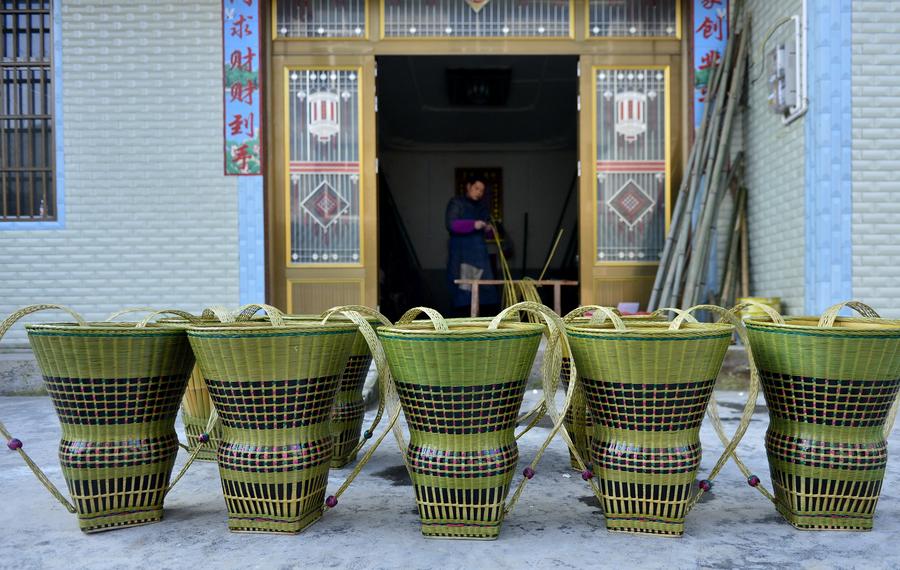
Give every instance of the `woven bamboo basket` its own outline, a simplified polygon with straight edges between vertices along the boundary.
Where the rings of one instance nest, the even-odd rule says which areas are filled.
[[[761,379],[770,416],[770,422],[765,441],[774,492],[773,500],[778,511],[798,529],[871,530],[887,462],[886,426],[900,387],[900,321],[880,319],[875,311],[861,303],[851,301],[830,307],[821,317],[754,318],[747,321],[748,336]],[[864,318],[843,318],[835,316],[844,305],[861,312]]]
[[[216,461],[216,451],[222,440],[221,427],[217,426],[207,432],[206,427],[208,423],[213,409],[209,393],[198,365],[193,368],[190,376],[182,403],[182,421],[184,425],[188,449],[192,451],[198,449],[197,459],[204,461]]]
[[[69,503],[25,453],[22,442],[14,437],[0,424],[0,430],[9,440],[9,447],[18,451],[49,491],[71,512],[77,514],[81,531],[95,532],[156,522],[163,517],[163,507],[178,449],[178,439],[173,425],[194,359],[183,327],[137,323],[88,323],[72,311],[51,304],[27,307],[10,316],[0,327],[0,338],[20,317],[45,309],[63,309],[77,318],[75,323],[30,324],[26,326],[28,337],[62,427],[59,455],[63,475],[73,500]]]
[[[685,516],[711,484],[745,430],[750,416],[746,409],[738,433],[717,462],[709,477],[699,482],[699,492],[693,492],[701,457],[699,430],[734,329],[732,324],[702,324],[685,313],[671,323],[626,322],[609,309],[593,306],[594,314],[590,323],[569,323],[567,330],[572,355],[593,422],[590,456],[593,468],[584,479],[596,474],[598,482],[595,488],[604,510],[609,531],[677,536],[683,535]],[[610,319],[611,323],[599,323],[599,316]]]
[[[571,405],[565,415],[565,427],[572,438],[577,449],[583,458],[590,458],[590,444],[592,429],[592,422],[583,391],[580,384],[576,383]],[[665,312],[669,309],[659,309],[647,315],[634,315],[620,316],[625,322],[660,322],[666,320]],[[563,387],[567,388],[571,380],[572,363],[568,348],[564,345],[564,351],[561,370],[560,382]],[[583,315],[590,310],[581,307],[567,314],[563,319],[568,323],[586,323],[591,319]],[[570,450],[570,464],[573,470],[582,470],[575,455]]]
[[[372,354],[365,338],[360,331],[355,337],[349,358],[341,376],[341,380],[335,400],[332,418],[332,426],[334,441],[334,449],[332,461],[332,468],[342,468],[356,460],[360,445],[365,409],[365,402],[363,396],[363,388],[372,363]],[[320,322],[324,316],[308,315],[284,315],[285,322]],[[378,318],[369,316],[365,319],[371,326],[376,327],[381,324]],[[333,321],[348,323],[347,317],[337,316]]]
[[[193,326],[188,329],[188,336],[214,405],[222,422],[222,442],[216,451],[230,530],[240,532],[298,533],[320,518],[334,446],[331,431],[331,414],[341,377],[358,331],[356,324],[285,323],[278,312],[269,308],[270,322],[238,322],[226,324]]]
[[[218,424],[209,429],[209,423],[213,408],[208,391],[198,365],[194,366],[190,376],[181,405],[181,417],[187,440],[187,449],[201,461],[216,461],[216,450],[221,440],[221,429]],[[211,323],[224,322],[233,322],[236,317],[227,311],[214,308],[207,310],[201,317],[192,320],[206,321]],[[108,317],[106,321],[111,321],[119,316],[127,313],[151,310],[146,308],[134,308],[117,312]],[[189,321],[186,318],[173,317],[159,320],[163,323],[186,325]]]
[[[506,500],[519,458],[515,429],[517,415],[521,407],[528,377],[544,330],[544,325],[502,321],[507,313],[502,314],[489,323],[465,319],[448,323],[438,312],[418,307],[409,312],[395,326],[378,328],[378,333],[410,432],[409,445],[399,438],[414,487],[423,535],[430,538],[476,539],[490,540],[498,537],[502,522],[520,494],[523,483],[534,475],[534,467],[544,449],[523,472],[525,477],[508,505]],[[420,310],[431,318],[431,323],[410,322]]]

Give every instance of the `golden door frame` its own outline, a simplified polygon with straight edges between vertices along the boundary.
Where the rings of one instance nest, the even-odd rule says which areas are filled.
[[[265,75],[268,79],[266,106],[268,156],[266,194],[266,277],[268,302],[290,312],[317,312],[338,304],[362,304],[375,307],[378,303],[377,180],[375,57],[391,55],[564,55],[579,56],[579,209],[580,299],[582,304],[611,304],[624,299],[648,299],[657,266],[657,262],[596,262],[597,213],[596,202],[594,96],[593,71],[598,68],[663,68],[667,70],[667,177],[665,225],[668,230],[670,213],[690,145],[689,112],[691,100],[689,42],[689,0],[678,0],[677,18],[678,30],[675,37],[594,38],[589,35],[587,0],[571,0],[570,37],[548,38],[433,38],[383,38],[381,17],[383,0],[367,0],[366,31],[362,38],[323,39],[276,38],[274,18],[275,0],[270,0],[269,23],[260,29],[269,29]],[[288,200],[287,144],[286,73],[290,68],[348,68],[360,68],[361,130],[361,257],[359,265],[294,264],[289,261]]]

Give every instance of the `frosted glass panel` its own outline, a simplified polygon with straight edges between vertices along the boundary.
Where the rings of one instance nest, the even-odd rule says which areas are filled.
[[[664,242],[667,158],[666,147],[666,78],[663,69],[595,69],[596,97],[596,130],[597,152],[595,170],[597,178],[597,261],[658,261]]]
[[[360,150],[359,69],[294,69],[288,75],[289,106],[290,231],[290,255],[292,263],[359,263],[361,243],[360,208]]]

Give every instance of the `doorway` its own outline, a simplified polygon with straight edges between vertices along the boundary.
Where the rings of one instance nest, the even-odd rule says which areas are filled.
[[[444,221],[446,203],[464,187],[464,175],[473,173],[490,178],[489,209],[501,227],[502,245],[488,244],[496,277],[500,279],[500,256],[504,255],[514,278],[539,277],[560,231],[563,235],[551,258],[544,278],[579,279],[578,182],[578,57],[570,56],[403,56],[377,57],[377,108],[378,180],[379,306],[388,317],[395,318],[407,308],[419,305],[433,306],[449,315],[453,311],[447,274],[448,236]],[[564,288],[563,311],[579,305],[577,287]],[[546,304],[552,302],[551,291],[544,291]]]

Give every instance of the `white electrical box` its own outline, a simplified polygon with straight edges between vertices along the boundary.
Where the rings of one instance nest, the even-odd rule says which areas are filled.
[[[780,44],[768,52],[766,60],[766,67],[769,89],[768,100],[770,108],[774,113],[785,116],[797,108],[798,104],[797,88],[798,84],[798,56],[796,43],[792,40]]]

